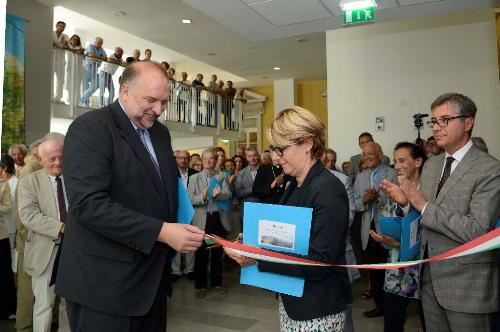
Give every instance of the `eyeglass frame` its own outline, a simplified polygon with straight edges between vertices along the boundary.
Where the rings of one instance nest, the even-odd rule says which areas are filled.
[[[449,117],[444,117],[437,119],[432,120],[432,119],[426,122],[427,126],[431,129],[437,124],[438,124],[440,128],[444,128],[444,127],[448,126],[449,121],[454,119],[463,118],[469,118],[469,116],[465,115],[457,115],[459,116]],[[443,124],[440,124],[440,122],[443,122]]]
[[[270,151],[275,153],[280,157],[282,157],[286,149],[293,145],[301,144],[302,142],[303,141],[299,139],[297,140],[291,144],[281,147],[276,147],[272,145],[269,145],[269,149]]]

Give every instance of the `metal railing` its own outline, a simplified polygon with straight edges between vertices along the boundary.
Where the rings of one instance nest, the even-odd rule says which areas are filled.
[[[118,96],[120,78],[125,66],[103,60],[92,58],[75,51],[54,47],[54,63],[53,103],[69,105],[69,116],[75,118],[77,107],[90,108],[100,108],[112,103]],[[243,100],[225,97],[225,96],[178,82],[169,80],[170,97],[163,115],[163,120],[187,123],[193,127],[198,126],[211,127],[219,129],[238,131],[242,130],[243,112]]]

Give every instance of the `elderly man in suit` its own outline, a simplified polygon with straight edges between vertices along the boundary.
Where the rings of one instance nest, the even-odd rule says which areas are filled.
[[[54,287],[49,286],[57,250],[60,244],[61,235],[64,231],[68,204],[64,187],[64,179],[62,173],[63,142],[59,140],[48,140],[39,145],[39,156],[42,169],[31,174],[19,182],[18,196],[18,207],[20,220],[28,230],[24,251],[24,269],[32,278],[32,288],[35,299],[33,309],[33,331],[49,331],[52,321],[52,309],[55,299]]]
[[[432,257],[459,246],[493,229],[500,215],[500,162],[472,144],[471,135],[477,110],[475,103],[469,97],[456,93],[447,93],[438,97],[431,105],[432,117],[428,123],[432,130],[437,143],[446,152],[427,161],[424,167],[419,188],[399,177],[399,186],[385,181],[382,187],[395,201],[404,206],[410,204],[421,213],[422,239],[422,255]],[[498,263],[494,252],[490,251],[471,256],[427,264],[423,267],[422,296],[426,327],[428,332],[441,331],[459,332],[464,331],[490,331],[493,314],[498,311]]]
[[[354,155],[350,158],[348,174],[354,181],[356,177],[360,170],[359,165],[363,158],[362,153]],[[369,132],[364,132],[359,135],[358,139],[358,143],[361,150],[363,150],[364,145],[371,142],[375,142],[372,136]],[[386,165],[390,167],[390,159],[387,155],[382,155],[381,162]]]
[[[216,171],[215,168],[217,161],[217,154],[215,149],[207,149],[202,153],[203,167],[203,171],[191,176],[188,188],[191,201],[195,209],[195,214],[191,224],[203,230],[208,234],[224,237],[226,232],[231,230],[229,217],[230,199],[232,195],[229,189],[228,178],[226,173],[222,171]],[[206,296],[208,260],[210,252],[210,278],[211,290],[220,294],[224,294],[228,292],[222,285],[222,248],[213,248],[209,251],[204,244],[195,252],[195,286],[197,298],[202,298]],[[211,190],[211,182],[216,181],[215,187]]]
[[[392,182],[396,177],[396,172],[391,168],[382,162],[383,154],[382,150],[379,144],[373,142],[369,142],[363,145],[362,155],[369,171],[359,173],[354,184],[354,194],[356,211],[362,213],[360,233],[362,248],[366,263],[382,263],[387,261],[387,250],[379,243],[373,240],[369,235],[369,231],[372,229],[380,232],[378,221],[382,216],[382,211],[389,201],[388,197],[379,189],[383,179],[387,179]],[[381,270],[370,270],[369,273],[371,284],[372,292],[376,306],[373,310],[364,312],[364,316],[369,318],[376,317],[383,315],[384,303],[384,297],[383,290],[385,271]]]
[[[66,299],[69,322],[72,331],[166,331],[167,295],[171,294],[170,265],[174,250],[183,253],[195,251],[203,241],[204,233],[194,226],[176,223],[179,172],[174,158],[168,129],[157,121],[164,110],[169,96],[168,80],[162,68],[154,62],[134,62],[125,69],[122,75],[118,100],[104,108],[88,112],[76,119],[71,125],[66,136],[64,156],[65,168],[64,172],[70,206],[56,284],[56,293]]]

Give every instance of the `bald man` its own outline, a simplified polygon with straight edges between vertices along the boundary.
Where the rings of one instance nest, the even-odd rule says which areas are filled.
[[[84,53],[86,57],[85,56],[84,65],[85,75],[83,85],[83,92],[80,103],[84,106],[89,107],[90,98],[95,91],[97,90],[98,86],[97,70],[101,64],[103,60],[107,60],[107,55],[105,51],[102,46],[103,44],[103,39],[100,37],[96,37],[93,44],[92,43],[87,46]]]
[[[378,221],[382,216],[382,210],[389,201],[386,195],[380,190],[380,186],[383,179],[393,182],[396,178],[396,172],[390,167],[382,163],[383,153],[382,149],[378,143],[368,142],[362,146],[362,156],[368,170],[358,174],[354,184],[354,194],[356,211],[362,213],[361,229],[360,233],[362,245],[364,263],[382,263],[387,261],[387,250],[383,248],[381,244],[373,240],[369,235],[369,231],[372,229],[380,233]],[[370,270],[369,274],[371,283],[373,297],[376,306],[374,309],[364,312],[364,316],[368,318],[383,316],[384,302],[383,288],[385,272],[384,270]]]
[[[153,62],[134,62],[124,70],[119,91],[119,99],[107,107],[89,112],[77,118],[70,126],[65,141],[65,176],[70,207],[56,283],[56,293],[66,299],[69,323],[72,331],[166,331],[167,297],[171,292],[170,262],[175,251],[182,253],[194,252],[202,244],[204,232],[193,226],[176,223],[179,172],[171,146],[171,139],[168,129],[157,121],[164,110],[169,97],[168,81],[163,69]]]

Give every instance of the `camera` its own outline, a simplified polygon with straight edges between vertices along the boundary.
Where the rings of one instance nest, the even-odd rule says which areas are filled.
[[[422,127],[423,125],[422,117],[423,118],[430,116],[427,114],[418,113],[413,115],[414,123],[415,127],[418,129]]]

